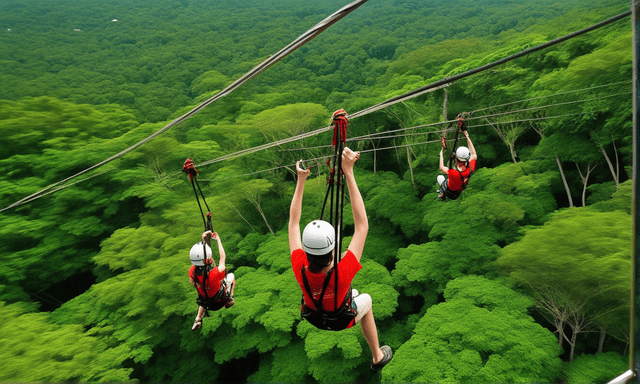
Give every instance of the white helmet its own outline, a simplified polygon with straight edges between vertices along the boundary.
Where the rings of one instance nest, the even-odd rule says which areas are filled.
[[[335,228],[329,223],[322,220],[315,220],[308,224],[305,228],[302,235],[302,243],[303,249],[307,254],[316,255],[325,255],[335,248]]]
[[[456,151],[456,155],[457,159],[464,162],[469,161],[470,157],[470,151],[467,147],[463,146],[459,146]]]
[[[203,242],[199,242],[193,246],[190,251],[190,260],[194,266],[204,266],[203,247]],[[209,245],[205,245],[207,258],[212,258],[212,251]]]

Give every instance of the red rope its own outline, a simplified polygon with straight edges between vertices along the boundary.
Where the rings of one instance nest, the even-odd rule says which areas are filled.
[[[338,129],[340,129],[340,138],[343,143],[346,143],[347,135],[347,128],[349,124],[349,120],[348,120],[346,111],[343,109],[339,109],[333,113],[332,120],[332,124],[334,127],[334,134],[332,144],[334,147],[336,144],[338,133]]]
[[[188,174],[191,181],[193,182],[195,175],[196,177],[198,172],[195,166],[195,162],[191,159],[187,159],[184,164],[182,170],[184,172]]]

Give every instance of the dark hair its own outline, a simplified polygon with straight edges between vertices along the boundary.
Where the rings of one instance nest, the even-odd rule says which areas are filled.
[[[196,266],[195,271],[196,275],[201,276],[209,272],[213,269],[213,265],[211,264],[206,264],[203,266]]]
[[[307,258],[309,263],[309,271],[313,273],[319,273],[323,269],[330,264],[333,258],[331,250],[328,254],[318,255],[307,254]]]

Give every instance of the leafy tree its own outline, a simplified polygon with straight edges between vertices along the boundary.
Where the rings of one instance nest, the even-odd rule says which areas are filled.
[[[577,357],[574,361],[566,363],[563,369],[563,376],[566,377],[566,382],[570,384],[576,383],[594,383],[607,382],[624,372],[628,369],[628,359],[615,352],[608,352],[606,353],[600,353],[593,355],[583,354]]]
[[[328,125],[329,111],[342,107],[353,113],[392,97],[592,24],[622,10],[614,0],[594,2],[533,0],[526,5],[482,0],[474,2],[434,0],[426,7],[418,1],[381,1],[364,6],[232,94],[105,168],[108,172],[0,215],[0,295],[6,324],[29,324],[27,332],[6,332],[8,367],[27,367],[25,357],[44,362],[45,369],[10,371],[4,380],[91,381],[372,381],[379,377],[369,372],[370,354],[358,329],[333,334],[316,330],[298,318],[300,291],[291,272],[285,227],[294,174],[290,166],[298,158],[318,158],[330,152],[325,147],[332,133],[200,169],[199,177],[228,256],[228,269],[237,275],[236,306],[208,317],[201,332],[190,332],[195,296],[186,276],[188,249],[198,240],[203,224],[188,181],[178,170],[187,156],[199,162]],[[587,221],[630,212],[631,186],[618,169],[631,158],[630,100],[626,95],[631,69],[629,26],[619,23],[448,86],[447,107],[451,115],[523,99],[520,109],[570,101],[580,102],[510,115],[514,120],[570,114],[534,125],[544,140],[529,131],[506,140],[522,161],[515,163],[491,130],[474,129],[474,143],[480,152],[480,167],[460,200],[443,203],[433,201],[438,145],[411,146],[399,151],[380,148],[415,143],[417,138],[371,139],[348,144],[359,150],[375,150],[359,160],[359,183],[367,204],[370,228],[361,271],[353,286],[372,295],[381,341],[399,353],[382,374],[396,381],[405,376],[392,364],[435,373],[418,377],[475,382],[556,381],[557,348],[524,312],[531,302],[492,281],[471,283],[470,274],[489,274],[502,248],[530,236],[523,228],[544,225],[559,205],[560,175],[566,170],[567,189],[581,188],[595,216],[580,217]],[[158,0],[151,6],[116,0],[106,3],[64,5],[0,3],[0,17],[12,30],[2,31],[0,87],[0,171],[0,198],[6,205],[135,144],[212,95],[335,9],[335,1],[321,0],[311,3],[283,0],[258,5],[244,0],[219,2]],[[443,119],[443,92],[436,91],[352,121],[349,138]],[[627,303],[606,301],[579,281],[583,295],[574,300],[574,291],[562,291],[567,303],[582,304],[580,315],[602,334],[625,340]],[[326,168],[316,159],[318,177],[307,181],[303,222],[317,218],[324,197]],[[93,278],[97,282],[87,291],[49,313],[35,312],[44,294],[66,302],[56,287],[77,285],[79,277]],[[56,351],[43,355],[36,349],[20,354],[35,328]],[[588,232],[568,219],[565,235],[577,228],[590,238],[583,243],[611,241],[609,232]],[[421,359],[425,348],[434,361],[416,366],[406,358],[414,347]],[[575,156],[551,142],[577,144],[588,156]],[[596,281],[603,292],[622,292],[625,284]],[[609,166],[590,171],[589,162],[601,162],[602,155]],[[530,353],[534,365],[523,367],[521,357]],[[345,218],[346,243],[352,227],[348,213]],[[593,369],[610,361],[598,354]],[[489,112],[510,112],[513,104]],[[573,343],[579,353],[582,334]],[[612,271],[625,263],[612,262]]]
[[[375,175],[368,175],[358,178],[358,185],[363,195],[367,202],[367,214],[374,219],[381,218],[388,219],[391,223],[400,228],[406,237],[412,237],[418,234],[421,229],[421,222],[422,212],[417,195],[418,191],[407,182],[399,179],[396,174],[389,172],[379,172]],[[414,209],[406,209],[409,207],[414,207]]]
[[[501,284],[479,276],[466,276],[451,281],[445,290],[446,301],[430,308],[418,323],[411,338],[396,351],[394,358],[382,373],[382,381],[425,382],[454,381],[459,382],[492,382],[497,381],[514,382],[553,381],[560,374],[561,362],[558,357],[560,350],[554,340],[553,334],[536,323],[526,314],[531,301]]]
[[[534,291],[542,292],[551,290],[559,294],[563,302],[570,303],[570,307],[580,321],[590,321],[613,333],[617,338],[624,339],[624,335],[619,333],[618,329],[624,329],[627,322],[629,289],[629,279],[618,271],[630,268],[630,257],[628,246],[631,234],[629,228],[630,216],[622,211],[600,212],[588,209],[569,209],[554,214],[549,222],[541,227],[529,230],[521,240],[504,248],[500,257],[496,262],[499,267],[510,273],[513,278],[531,287]],[[576,233],[580,236],[567,236],[568,233]],[[558,337],[564,337],[561,331]]]
[[[7,304],[0,301],[0,340],[3,346],[0,355],[5,365],[0,375],[1,381],[32,381],[36,380],[57,381],[129,381],[132,370],[121,366],[127,355],[127,348],[123,346],[110,346],[90,331],[86,332],[81,325],[75,324],[57,325],[50,322],[48,313],[29,312],[22,304]]]

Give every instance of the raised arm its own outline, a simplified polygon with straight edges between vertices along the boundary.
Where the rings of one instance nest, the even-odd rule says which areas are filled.
[[[444,165],[443,153],[443,149],[441,149],[439,156],[439,167],[442,172],[446,174],[449,170],[449,168]]]
[[[218,267],[219,271],[222,273],[225,271],[226,267],[226,254],[225,252],[219,236],[215,231],[212,235],[212,239],[216,240],[218,245],[218,249],[220,257]]]
[[[467,141],[470,151],[470,159],[468,160],[473,160],[477,159],[477,154],[472,142],[469,136],[468,131],[464,130],[466,131],[463,131]]]
[[[353,166],[360,156],[359,152],[354,152],[345,146],[342,156],[342,170],[345,176],[350,197],[354,222],[354,234],[348,248],[360,262],[361,259],[368,231],[368,221],[365,206],[363,200],[356,183],[353,171]]]
[[[290,208],[290,217],[288,229],[290,249],[290,252],[302,248],[302,244],[300,230],[300,221],[302,206],[302,202],[304,190],[304,185],[310,172],[308,169],[302,169],[300,166],[300,160],[296,164],[296,169],[298,177],[296,187]]]

